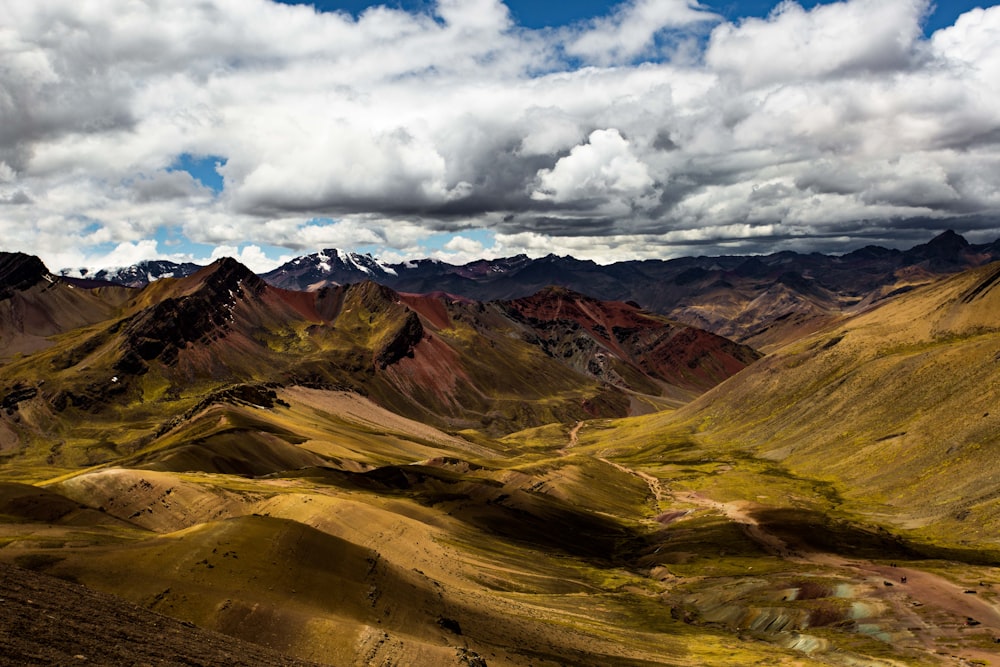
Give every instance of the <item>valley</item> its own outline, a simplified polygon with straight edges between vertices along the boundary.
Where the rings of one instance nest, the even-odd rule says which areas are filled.
[[[1000,439],[1000,412],[996,408],[1000,339],[997,264],[937,265],[924,254],[918,281],[912,268],[859,294],[828,293],[830,309],[774,334],[724,337],[626,301],[604,300],[564,287],[542,287],[529,295],[480,301],[450,292],[400,292],[373,282],[316,284],[310,292],[269,284],[232,260],[139,287],[82,284],[56,276],[24,256],[4,254],[0,263],[0,564],[1,627],[28,629],[0,637],[29,661],[118,663],[126,649],[135,663],[210,664],[227,650],[232,664],[417,665],[1000,665],[1000,516],[994,451]],[[96,617],[128,618],[101,646],[78,614],[90,604]],[[717,285],[687,311],[721,313]],[[41,607],[61,634],[25,625]],[[171,638],[152,650],[150,626]],[[50,601],[60,595],[80,601],[66,609]]]

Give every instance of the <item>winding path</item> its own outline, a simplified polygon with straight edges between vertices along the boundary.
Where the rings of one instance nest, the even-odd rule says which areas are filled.
[[[569,449],[574,447],[578,444],[579,438],[579,433],[585,423],[584,421],[578,421],[571,429],[568,436],[568,443],[563,447],[558,450],[559,456],[567,456]]]

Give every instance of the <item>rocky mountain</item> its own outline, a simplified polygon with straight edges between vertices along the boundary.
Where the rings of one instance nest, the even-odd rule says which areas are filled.
[[[523,256],[477,261],[459,266],[429,259],[393,264],[382,263],[369,255],[330,249],[296,258],[261,276],[269,285],[295,291],[310,291],[371,280],[402,293],[442,292],[481,301],[508,300],[529,296],[547,287],[560,286],[601,300],[635,302],[651,311],[767,351],[867,307],[885,297],[941,277],[1000,259],[1000,241],[975,246],[953,231],[946,231],[925,243],[904,251],[870,246],[841,255],[804,254],[786,251],[764,256],[689,257],[672,260],[627,261],[608,265],[552,255],[536,259]],[[145,262],[136,266],[87,274],[82,271],[61,271],[65,275],[138,287],[164,276],[186,277],[201,267],[191,264],[178,265],[168,262]]]
[[[402,295],[371,281],[301,293],[271,286],[233,259],[223,259],[185,278],[161,279],[141,289],[114,287],[84,289],[42,271],[40,263],[13,256],[7,274],[21,311],[30,302],[37,322],[52,325],[28,330],[37,351],[0,366],[0,390],[12,414],[0,421],[12,450],[67,463],[83,461],[81,451],[49,452],[49,442],[85,412],[97,432],[105,422],[105,442],[116,451],[135,451],[156,441],[165,426],[230,386],[268,387],[309,386],[354,391],[397,413],[448,429],[481,428],[494,435],[549,422],[620,415],[692,398],[757,359],[753,349],[621,303],[606,303],[552,289],[525,301],[480,303],[440,294]],[[248,388],[245,400],[269,402],[267,391]],[[52,323],[41,315],[60,313]],[[3,325],[13,332],[17,321]]]
[[[603,302],[563,288],[550,287],[528,297],[499,303],[503,313],[531,328],[533,340],[548,354],[613,385],[634,389],[645,386],[647,395],[660,393],[657,387],[669,387],[672,391],[685,390],[693,396],[715,385],[757,360],[760,356],[752,349],[708,332],[667,320],[630,304],[619,302]],[[657,382],[654,386],[645,385],[650,378]]]
[[[1000,242],[974,246],[952,231],[946,231],[928,242],[904,251],[871,246],[841,255],[803,254],[787,251],[765,256],[690,257],[664,261],[652,260],[622,262],[607,265],[552,255],[537,259],[520,256],[455,266],[430,260],[390,265],[380,264],[368,256],[350,255],[331,250],[297,259],[261,276],[269,283],[289,289],[308,290],[331,284],[346,284],[370,279],[402,292],[424,293],[438,290],[482,301],[523,298],[554,284],[603,300],[633,301],[654,312],[762,349],[773,349],[886,297],[940,277],[1000,259]]]
[[[345,252],[334,249],[327,249],[317,253],[297,258],[272,271],[261,275],[270,285],[292,290],[317,290],[324,287],[349,284],[371,280],[387,285],[397,274],[397,269],[378,262],[369,255]]]
[[[80,279],[90,281],[108,282],[129,287],[142,287],[150,283],[163,278],[178,278],[185,277],[199,270],[204,267],[193,263],[177,263],[165,260],[147,260],[131,266],[114,268],[107,268],[92,272],[85,268],[81,269],[63,269],[58,273],[64,277]]]

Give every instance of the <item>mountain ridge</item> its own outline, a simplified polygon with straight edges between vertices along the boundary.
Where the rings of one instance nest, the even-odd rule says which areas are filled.
[[[442,292],[480,301],[507,300],[529,296],[550,285],[563,286],[602,300],[635,302],[652,311],[767,351],[902,290],[1000,259],[1000,241],[974,245],[950,229],[905,251],[869,245],[840,255],[783,251],[768,255],[699,257],[621,261],[606,265],[552,254],[534,259],[522,255],[492,260],[479,259],[459,266],[428,259],[388,264],[368,255],[328,249],[294,259],[259,276],[273,286],[296,291],[313,291],[333,286],[373,280],[402,293]],[[153,277],[148,264],[113,272],[101,271],[88,276],[139,287],[144,276]],[[163,263],[163,271],[179,277],[198,267]]]

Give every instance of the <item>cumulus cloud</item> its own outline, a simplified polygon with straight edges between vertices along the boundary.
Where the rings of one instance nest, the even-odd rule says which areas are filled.
[[[444,249],[451,253],[464,253],[471,256],[481,255],[484,249],[482,242],[459,235],[451,239],[444,245]]]
[[[259,246],[251,244],[240,248],[232,246],[218,246],[212,250],[209,259],[198,263],[208,264],[224,257],[230,257],[240,262],[255,272],[263,273],[275,268],[291,257],[284,257],[279,260],[269,258]]]
[[[543,169],[538,172],[538,186],[532,193],[532,198],[563,203],[579,200],[602,199],[619,194],[640,193],[653,184],[647,166],[634,155],[629,144],[615,128],[603,130],[596,130],[590,135],[587,143],[573,147],[568,156],[559,159],[552,169]]]
[[[808,11],[792,0],[783,0],[767,19],[747,19],[738,25],[724,24],[714,29],[706,56],[707,63],[717,71],[738,77],[745,87],[836,76],[859,76],[904,70],[913,65],[919,56],[918,39],[921,34],[920,24],[929,7],[929,0],[855,0],[818,6]]]
[[[655,44],[655,38],[665,31],[718,20],[718,16],[701,8],[699,3],[686,0],[631,0],[618,6],[612,15],[592,21],[584,31],[568,40],[565,49],[567,53],[594,63],[605,65],[630,61],[649,52]]]
[[[0,0],[0,235],[7,249],[42,253],[69,266],[110,260],[108,247],[143,254],[158,234],[231,250],[261,266],[264,246],[297,252],[332,246],[380,248],[393,257],[423,252],[429,235],[479,229],[494,233],[494,247],[477,247],[464,236],[441,253],[569,252],[598,260],[720,251],[823,247],[833,238],[863,246],[871,235],[908,242],[945,226],[1000,236],[1000,154],[1000,7],[973,10],[929,37],[921,31],[927,0],[847,0],[805,8],[786,0],[766,18],[727,22],[688,0],[628,0],[600,19],[561,29],[530,30],[517,25],[501,0],[439,0],[418,11],[373,6],[358,17],[261,0],[177,0],[165,3]],[[223,187],[218,193],[175,166],[181,154],[219,157]]]

